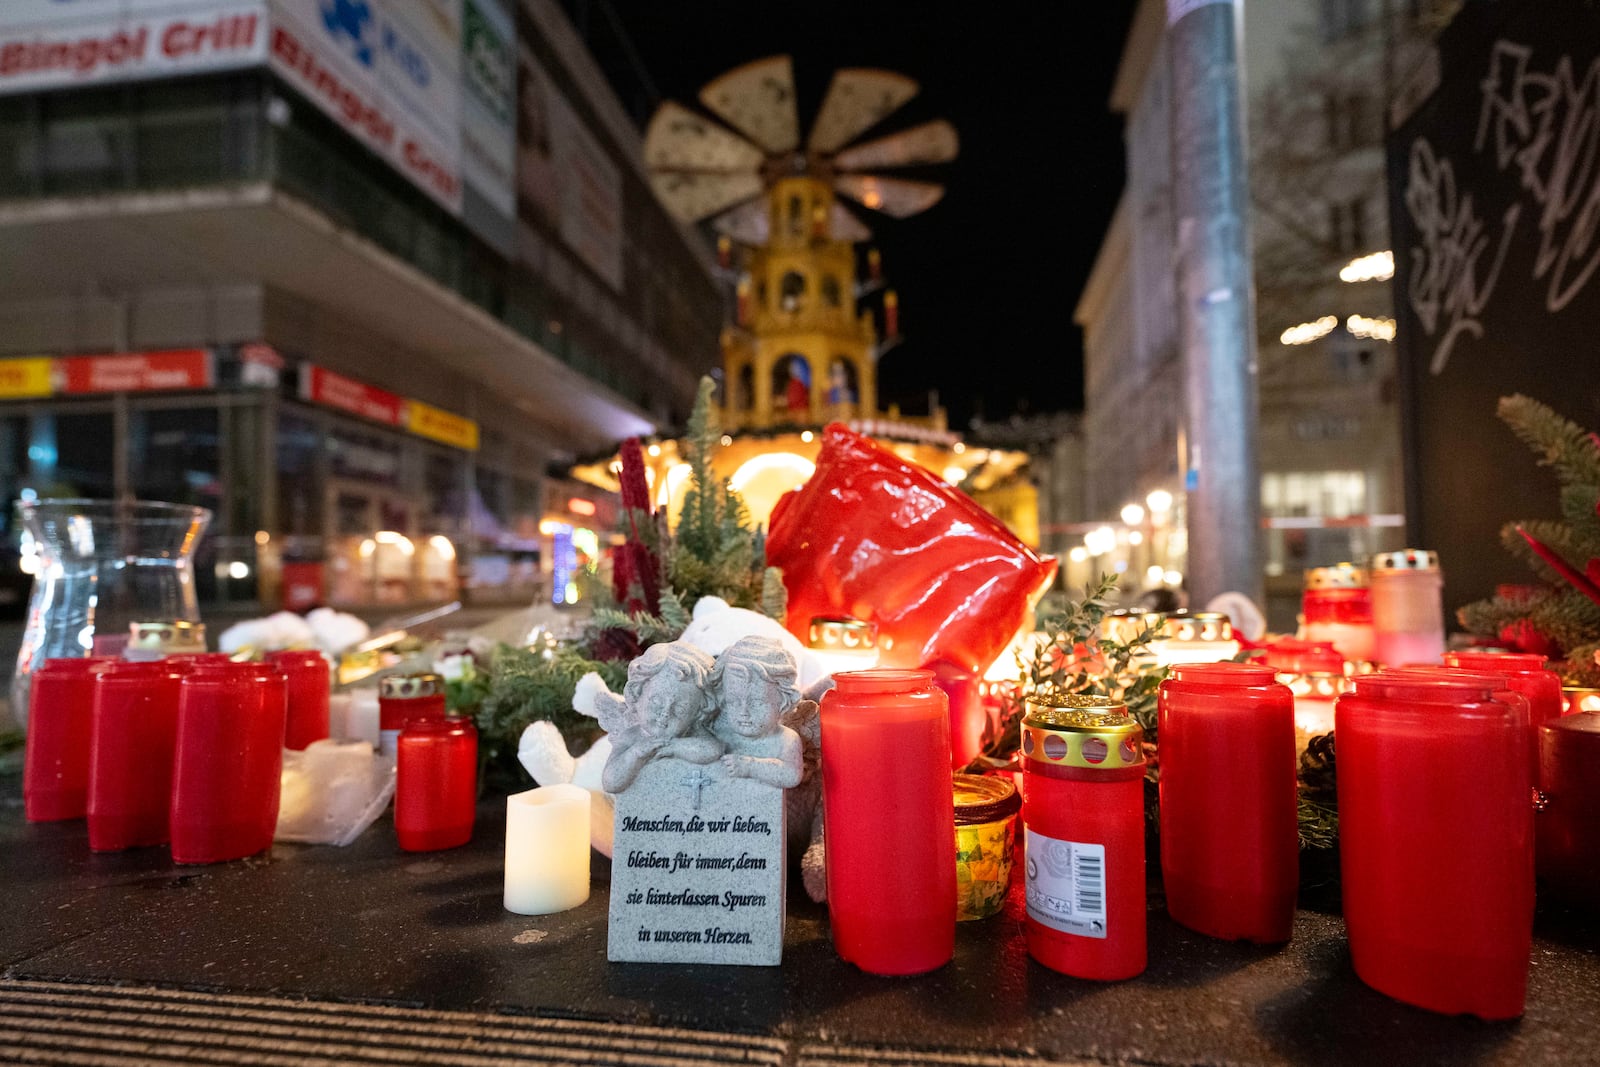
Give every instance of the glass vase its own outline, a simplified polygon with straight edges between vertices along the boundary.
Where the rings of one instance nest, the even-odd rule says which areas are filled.
[[[47,659],[83,657],[92,653],[96,635],[128,635],[130,623],[140,621],[200,621],[193,572],[193,553],[212,515],[206,508],[161,502],[57,499],[22,502],[18,507],[23,526],[38,548],[38,565],[11,691],[13,716],[25,726],[32,675]]]

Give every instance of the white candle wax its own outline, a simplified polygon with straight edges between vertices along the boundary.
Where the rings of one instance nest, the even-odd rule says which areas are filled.
[[[376,747],[380,740],[380,715],[377,690],[369,688],[352,690],[346,713],[345,737],[363,740]]]
[[[590,893],[590,795],[588,790],[568,783],[534,789],[507,797],[504,907],[513,913],[530,915],[563,912],[584,903]]]

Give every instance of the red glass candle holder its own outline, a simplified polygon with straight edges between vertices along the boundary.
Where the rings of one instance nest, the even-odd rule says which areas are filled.
[[[1539,729],[1541,759],[1539,784],[1545,806],[1536,816],[1536,850],[1538,875],[1553,896],[1590,907],[1600,896],[1600,780],[1600,712],[1589,711],[1569,715],[1545,722]]]
[[[87,794],[92,733],[92,713],[95,671],[111,660],[107,657],[50,658],[34,673],[29,694],[28,723],[24,761],[24,810],[28,821],[54,821],[83,818],[87,811]]]
[[[442,676],[431,673],[388,676],[379,681],[379,726],[380,750],[389,755],[395,755],[400,732],[410,721],[424,719],[443,719],[447,716],[445,686]]]
[[[284,748],[303,751],[312,742],[330,737],[329,713],[331,677],[329,661],[321,652],[312,649],[272,652],[266,659],[285,673],[287,685],[288,707]]]
[[[178,727],[171,808],[171,838],[173,858],[177,863],[207,863],[242,858],[269,848],[276,826],[280,793],[284,728],[287,715],[287,686],[283,673],[269,664],[240,663],[198,667],[184,675],[179,692]]]
[[[1161,857],[1168,912],[1177,923],[1214,937],[1272,943],[1291,937],[1298,884],[1298,792],[1293,695],[1268,666],[1237,663],[1177,665],[1159,691]]]
[[[229,666],[236,662],[230,654],[219,652],[196,652],[194,653],[179,653],[166,656],[163,661],[168,665],[185,671],[201,667]]]
[[[881,669],[835,674],[836,687],[825,694],[821,705],[822,763],[829,913],[834,946],[840,957],[870,974],[895,975],[922,973],[942,966],[953,957],[957,907],[954,805],[952,788],[948,699],[927,670]]]
[[[409,720],[398,738],[397,773],[394,818],[399,845],[405,851],[432,851],[458,847],[471,841],[475,819],[477,788],[477,732],[472,723],[463,718],[427,718]]]
[[[1343,562],[1337,566],[1313,568],[1306,571],[1302,605],[1303,620],[1302,635],[1307,641],[1332,643],[1345,659],[1359,662],[1373,659],[1373,610],[1368,570]]]
[[[1533,654],[1461,650],[1445,652],[1443,658],[1446,665],[1470,670],[1491,672],[1503,675],[1511,689],[1520,693],[1528,700],[1530,724],[1529,742],[1531,773],[1537,783],[1539,762],[1539,731],[1544,722],[1562,716],[1564,709],[1561,680],[1557,673],[1548,669],[1546,658]]]
[[[1025,932],[1029,955],[1046,967],[1078,978],[1120,981],[1140,974],[1146,968],[1147,954],[1142,730],[1120,702],[1102,698],[1073,696],[1049,703],[1029,702],[1023,724],[1025,857],[1027,912]]]
[[[87,814],[88,840],[93,851],[110,851],[168,843],[180,684],[184,673],[158,661],[111,664],[97,673],[93,705],[93,722]]]
[[[1337,777],[1344,912],[1355,970],[1365,983],[1400,1001],[1447,1014],[1470,1013],[1487,1019],[1512,1018],[1523,1012],[1531,942],[1534,895],[1533,812],[1525,744],[1526,698],[1505,689],[1501,676],[1440,667],[1432,670],[1386,671],[1356,679],[1353,692],[1341,696],[1336,705]]]
[[[1299,675],[1314,674],[1344,674],[1345,658],[1331,642],[1302,640],[1291,638],[1282,638],[1267,645],[1262,656],[1257,662],[1270,667],[1279,674]]]

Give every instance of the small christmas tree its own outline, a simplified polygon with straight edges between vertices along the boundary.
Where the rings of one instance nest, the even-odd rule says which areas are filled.
[[[1497,645],[1548,656],[1569,685],[1600,686],[1600,562],[1600,439],[1531,398],[1518,395],[1501,399],[1497,415],[1539,456],[1539,464],[1554,469],[1559,487],[1560,520],[1528,520],[1509,523],[1500,532],[1505,549],[1525,561],[1540,580],[1539,585],[1502,587],[1495,597],[1467,605],[1458,611],[1458,620],[1467,629]]]

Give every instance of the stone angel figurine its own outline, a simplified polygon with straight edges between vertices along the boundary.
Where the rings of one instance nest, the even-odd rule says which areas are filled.
[[[595,714],[612,741],[601,778],[602,789],[614,794],[627,789],[647,762],[663,758],[675,758],[699,765],[713,764],[728,749],[726,744],[709,730],[718,709],[709,681],[716,661],[692,645],[680,641],[653,645],[629,664],[628,680],[621,698],[607,691],[596,696]]]
[[[716,660],[710,680],[718,710],[711,729],[729,748],[720,760],[729,776],[755,779],[785,789],[785,811],[791,848],[804,850],[800,866],[808,894],[818,901],[825,898],[821,848],[820,774],[820,722],[817,702],[800,697],[797,666],[789,652],[778,642],[759,636],[747,636],[732,643]]]

